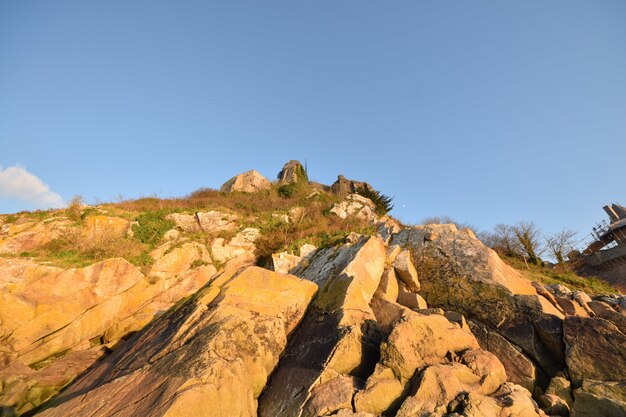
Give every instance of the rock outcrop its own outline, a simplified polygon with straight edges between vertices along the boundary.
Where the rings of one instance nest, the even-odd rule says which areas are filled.
[[[390,217],[376,218],[372,202],[354,193],[333,207],[336,198],[318,195],[301,198],[297,207],[286,207],[287,200],[261,213],[254,207],[237,211],[229,206],[175,213],[155,219],[155,240],[135,241],[144,254],[134,261],[140,268],[119,257],[78,268],[54,268],[41,259],[15,256],[24,248],[40,248],[55,237],[36,236],[41,230],[56,236],[70,232],[96,243],[103,234],[127,243],[131,215],[117,218],[104,210],[73,222],[57,212],[45,223],[27,217],[1,221],[0,244],[14,255],[0,257],[0,415],[38,411],[43,416],[129,416],[392,417],[437,416],[458,417],[621,416],[626,414],[626,299],[621,296],[591,296],[562,286],[530,282],[479,241],[472,232],[447,225],[404,227]],[[371,224],[371,236],[343,230],[331,238],[323,232],[285,243],[269,234],[317,227],[315,215],[334,224]],[[297,166],[288,162],[281,177],[290,184]],[[275,271],[253,266],[258,260]],[[324,242],[320,248],[303,242]],[[136,223],[131,230],[148,226]]]
[[[286,345],[289,334],[296,328],[317,288],[313,282],[251,266],[235,274],[227,272],[217,277],[191,298],[153,322],[122,348],[91,370],[58,397],[39,416],[89,415],[94,417],[151,415],[184,416],[256,416],[257,400]]]
[[[304,182],[308,181],[307,175],[305,169],[299,161],[295,160],[291,160],[285,164],[277,176],[279,184],[287,184],[299,182]]]
[[[251,170],[233,177],[223,184],[219,191],[226,192],[248,192],[250,193],[265,190],[271,188],[271,184],[269,180],[263,176],[256,170]]]
[[[334,214],[343,219],[350,217],[353,217],[362,220],[368,221],[372,223],[376,222],[378,218],[375,212],[376,207],[371,200],[358,194],[349,194],[344,201],[336,204],[331,208],[330,213]]]

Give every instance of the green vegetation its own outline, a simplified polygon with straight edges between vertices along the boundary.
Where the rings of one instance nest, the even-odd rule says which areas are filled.
[[[159,242],[167,231],[174,227],[175,223],[164,218],[169,213],[163,209],[158,211],[152,211],[140,214],[135,220],[139,223],[133,225],[132,228],[134,234],[134,238],[143,243],[153,247]]]
[[[364,186],[357,189],[358,194],[371,200],[374,204],[376,208],[375,211],[379,216],[383,216],[393,209],[394,205],[392,203],[393,198],[383,194],[377,190]]]
[[[518,258],[507,256],[502,256],[503,261],[516,269],[526,278],[532,281],[538,281],[548,285],[553,284],[561,284],[566,286],[573,290],[581,290],[591,295],[600,294],[616,293],[618,291],[607,283],[607,282],[595,277],[583,277],[568,269],[565,265],[557,266],[553,268],[526,263]]]

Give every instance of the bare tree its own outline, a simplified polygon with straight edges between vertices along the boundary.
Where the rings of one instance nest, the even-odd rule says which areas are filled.
[[[532,222],[521,221],[513,227],[513,231],[522,254],[525,260],[537,265],[541,264],[540,254],[544,251],[541,245],[541,230]]]
[[[565,260],[564,258],[567,253],[571,252],[574,248],[574,237],[576,236],[577,232],[570,230],[564,229],[554,234],[545,238],[547,248],[550,253],[556,260],[559,264],[563,264]]]
[[[508,256],[519,256],[520,254],[518,245],[514,229],[512,226],[504,224],[497,224],[493,229],[493,233],[488,233],[482,237],[487,241],[486,244],[496,250]]]

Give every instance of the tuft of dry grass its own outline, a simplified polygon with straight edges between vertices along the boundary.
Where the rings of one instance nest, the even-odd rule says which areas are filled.
[[[81,229],[69,229],[60,237],[53,240],[34,251],[21,254],[23,256],[35,257],[48,262],[53,265],[65,268],[76,267],[83,267],[106,259],[120,257],[138,265],[144,265],[146,261],[145,254],[147,246],[133,239],[107,233],[103,233],[93,236],[86,235]]]

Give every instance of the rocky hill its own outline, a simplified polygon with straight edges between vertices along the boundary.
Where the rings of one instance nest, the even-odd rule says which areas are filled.
[[[229,179],[220,191],[200,190],[182,199],[148,198],[90,207],[75,202],[65,210],[4,215],[0,220],[0,415],[83,416],[253,416],[270,417],[360,416],[494,416],[626,416],[626,298],[617,294],[589,294],[557,284],[531,282],[480,242],[469,229],[460,230],[453,225],[404,226],[385,214],[389,202],[370,185],[341,177],[332,185],[313,183],[300,163],[290,160],[273,183],[254,170]]]

